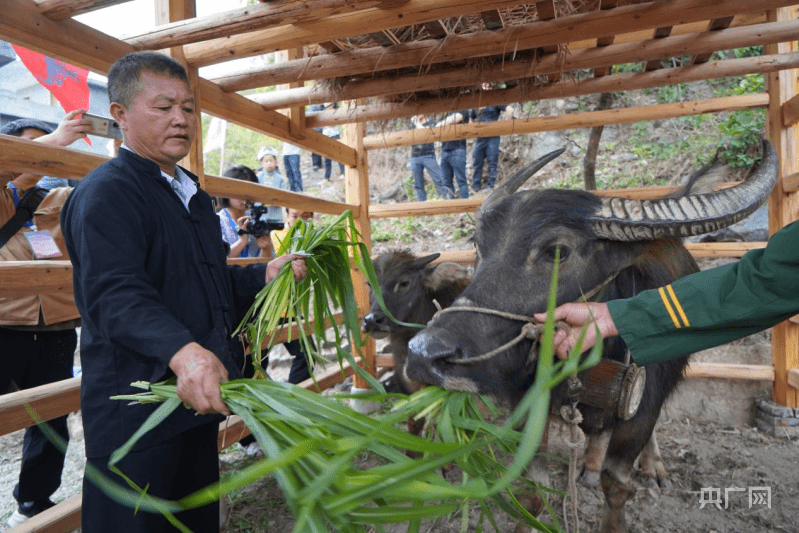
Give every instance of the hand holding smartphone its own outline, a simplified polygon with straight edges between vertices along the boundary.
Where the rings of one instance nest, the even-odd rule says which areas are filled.
[[[89,132],[90,134],[113,139],[122,139],[122,132],[118,124],[112,119],[99,116],[87,113],[82,114],[82,119],[88,119],[92,121],[93,131]]]

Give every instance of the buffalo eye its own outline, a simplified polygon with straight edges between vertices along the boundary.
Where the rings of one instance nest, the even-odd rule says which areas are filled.
[[[554,263],[558,255],[558,249],[559,253],[560,262],[567,260],[571,252],[570,248],[566,246],[560,245],[551,245],[543,248],[539,256],[544,260],[548,262]]]
[[[395,286],[394,292],[398,292],[407,290],[408,289],[410,285],[410,281],[406,279],[397,282]]]

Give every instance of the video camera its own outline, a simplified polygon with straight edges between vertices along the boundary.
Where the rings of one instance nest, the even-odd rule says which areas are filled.
[[[268,207],[260,203],[249,204],[249,216],[244,229],[238,229],[238,235],[249,234],[258,237],[265,235],[274,230],[282,230],[285,226],[282,221],[270,220],[268,217]]]

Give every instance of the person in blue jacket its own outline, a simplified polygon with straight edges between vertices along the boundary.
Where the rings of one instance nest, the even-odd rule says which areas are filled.
[[[485,188],[494,188],[497,171],[499,155],[500,141],[500,136],[479,137],[475,142],[472,154],[473,171],[472,186],[474,192],[478,192],[483,188],[482,179],[484,163],[487,159],[488,169]],[[512,116],[513,110],[512,106],[504,105],[496,105],[471,110],[470,116],[473,121],[479,123],[497,121],[503,113]],[[489,84],[483,84],[483,90],[491,89]]]
[[[154,382],[176,376],[178,396],[192,409],[180,409],[143,437],[117,467],[151,495],[173,500],[218,481],[217,431],[219,423],[229,412],[221,397],[220,382],[241,376],[244,363],[242,340],[232,335],[257,292],[289,261],[297,278],[305,275],[305,261],[289,254],[267,263],[241,267],[226,265],[226,248],[210,196],[198,185],[197,177],[176,165],[188,153],[196,134],[197,116],[194,98],[184,67],[170,57],[154,52],[134,52],[116,60],[108,75],[109,110],[123,132],[124,140],[118,155],[82,178],[63,208],[61,224],[73,270],[75,301],[82,317],[81,356],[83,375],[81,398],[87,466],[84,482],[81,525],[83,533],[132,532],[148,533],[175,530],[163,516],[121,505],[94,483],[97,471],[124,487],[127,483],[107,469],[110,454],[131,437],[157,406],[132,404],[108,398],[137,392],[130,383],[139,380]],[[175,514],[194,533],[219,531],[219,503]]]

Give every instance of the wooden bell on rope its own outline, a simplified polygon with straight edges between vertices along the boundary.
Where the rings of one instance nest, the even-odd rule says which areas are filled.
[[[637,366],[633,363],[628,364],[603,358],[597,365],[579,375],[582,385],[579,392],[579,403],[596,407],[616,413],[623,420],[630,420],[637,411],[645,388],[646,376],[645,368]]]

